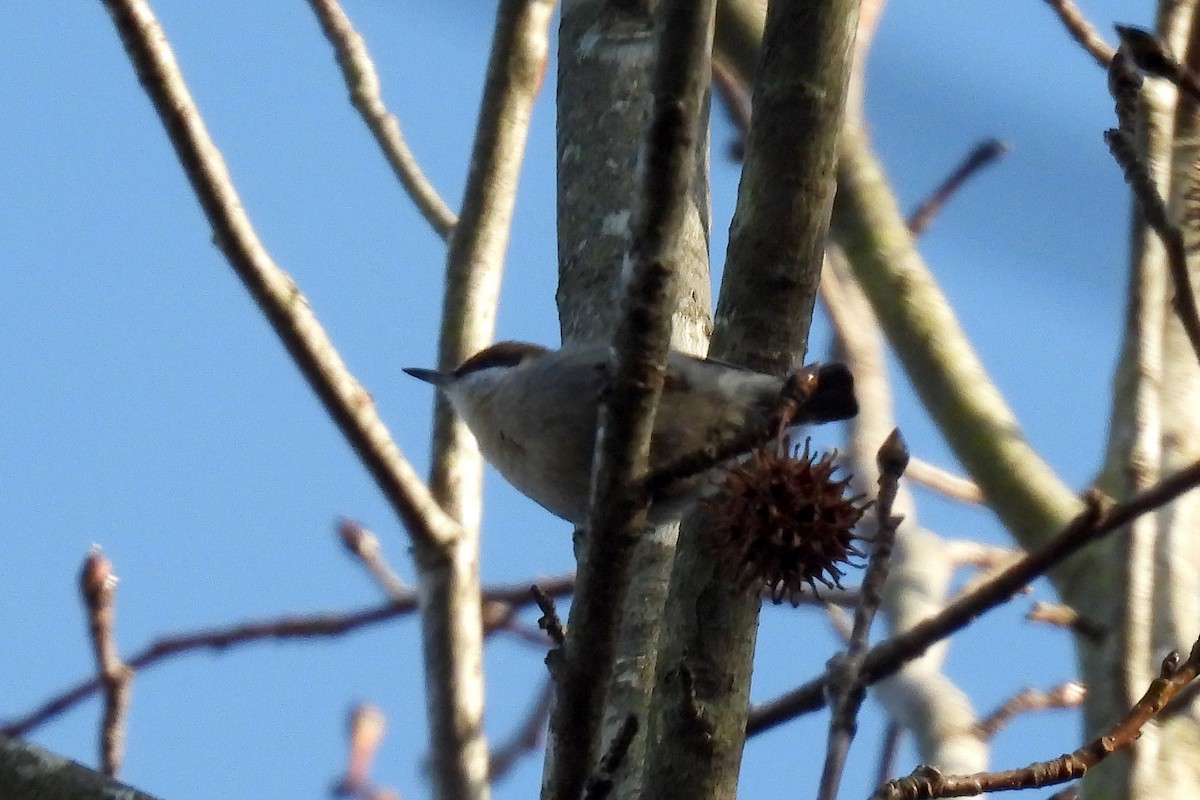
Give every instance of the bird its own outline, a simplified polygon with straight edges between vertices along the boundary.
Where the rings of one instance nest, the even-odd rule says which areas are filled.
[[[588,512],[599,409],[609,383],[611,347],[606,343],[571,343],[555,350],[531,342],[499,341],[475,353],[452,371],[405,367],[406,374],[435,386],[446,398],[474,436],[485,459],[515,488],[555,515],[580,527]],[[716,360],[670,351],[666,363],[666,373],[650,444],[649,471],[660,469],[685,456],[769,428],[779,408],[786,377],[764,374]],[[792,424],[824,423],[852,418],[858,411],[851,372],[844,364],[816,365],[817,387],[797,412]],[[689,477],[661,487],[651,496],[648,517],[655,526],[677,519],[698,499],[716,489],[712,470],[706,475]]]

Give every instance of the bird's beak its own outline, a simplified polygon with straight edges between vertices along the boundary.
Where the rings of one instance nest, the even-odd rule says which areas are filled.
[[[411,376],[440,388],[444,386],[448,383],[451,376],[435,370],[420,368],[403,368],[404,372]]]

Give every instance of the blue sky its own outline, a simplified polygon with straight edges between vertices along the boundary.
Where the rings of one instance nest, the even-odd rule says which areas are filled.
[[[0,512],[8,527],[0,552],[0,719],[22,712],[93,670],[74,580],[89,545],[101,543],[119,574],[116,636],[127,653],[163,633],[300,611],[357,607],[378,601],[377,589],[341,552],[332,529],[339,514],[357,517],[377,532],[394,566],[411,579],[404,533],[212,243],[209,231],[100,3],[14,3],[0,29],[0,341]],[[1123,299],[1128,198],[1100,137],[1112,117],[1102,73],[1066,36],[1039,0],[929,3],[893,0],[883,19],[870,64],[867,118],[904,208],[912,208],[980,138],[999,136],[1014,150],[957,196],[921,241],[922,250],[1033,443],[1072,486],[1085,486],[1099,464]],[[432,365],[444,249],[397,186],[352,108],[326,42],[305,3],[160,0],[154,5],[251,216],[275,259],[295,277],[350,366],[371,392],[403,451],[423,471],[427,464],[430,390],[399,372],[402,366]],[[416,622],[407,620],[331,641],[267,644],[173,660],[136,678],[123,777],[165,798],[322,796],[343,764],[343,716],[356,699],[379,703],[391,723],[374,774],[410,797],[423,797],[424,714]],[[412,2],[346,2],[378,64],[386,98],[427,172],[453,207],[461,191],[490,36],[491,6],[475,2],[465,14]],[[555,344],[553,71],[536,106],[506,271],[497,335]],[[1075,674],[1064,635],[1021,623],[1022,599],[964,633],[949,653],[948,670],[985,713],[1024,685],[1048,687]],[[484,580],[498,582],[563,571],[572,563],[568,529],[489,475],[483,536]],[[762,700],[817,673],[834,646],[823,618],[812,610],[767,608],[752,696]],[[746,749],[743,793],[752,798],[780,785],[815,787],[825,717],[814,715],[755,740]],[[502,741],[535,698],[543,668],[539,651],[499,636],[488,645],[488,735]],[[996,738],[993,764],[1003,768],[1074,748],[1078,737],[1072,713],[1021,718]],[[99,704],[90,702],[37,731],[36,742],[93,765]],[[921,521],[948,536],[1005,541],[991,515],[920,493]],[[953,460],[898,374],[898,420],[916,454],[949,466]],[[736,166],[713,159],[714,255],[720,261],[736,188]],[[879,737],[879,714],[867,710],[844,795],[864,796]],[[1148,24],[1153,4],[1094,0],[1083,7],[1106,33],[1112,21]],[[498,799],[533,796],[542,761],[535,755],[495,788]],[[733,134],[717,112],[712,140],[718,153]],[[997,636],[1010,642],[1003,662],[994,659]],[[819,357],[828,337],[818,328],[812,352]]]

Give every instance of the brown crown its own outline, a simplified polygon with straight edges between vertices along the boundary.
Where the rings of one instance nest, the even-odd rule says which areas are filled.
[[[452,373],[456,378],[491,367],[515,367],[528,358],[541,355],[548,352],[548,348],[536,344],[525,342],[508,340],[495,343],[471,356]]]

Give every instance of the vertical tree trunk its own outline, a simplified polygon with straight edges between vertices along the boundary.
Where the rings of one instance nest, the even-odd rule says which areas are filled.
[[[825,245],[835,180],[837,140],[843,114],[858,7],[858,0],[822,0],[803,3],[776,2],[769,7],[751,122],[714,335],[715,356],[778,375],[803,359]],[[685,524],[671,576],[655,690],[652,699],[644,796],[730,799],[736,794],[758,617],[759,597],[738,589],[703,530]]]
[[[654,58],[654,2],[611,3],[606,0],[564,0],[559,35],[557,127],[559,283],[557,297],[563,341],[611,340],[624,279],[639,186],[637,164],[652,101],[650,89]],[[643,722],[618,775],[613,798],[638,797],[645,744],[644,713],[649,704],[668,579],[678,533],[677,523],[656,529],[639,540],[620,639],[616,672],[605,717],[603,741],[607,742],[629,712],[637,713]],[[709,220],[707,134],[697,147],[691,206],[674,258],[679,275],[672,347],[688,352],[704,354],[711,331],[711,290],[708,267]]]
[[[1200,365],[1171,305],[1176,289],[1169,281],[1162,244],[1147,227],[1135,203],[1131,232],[1130,293],[1121,359],[1117,369],[1105,484],[1116,496],[1126,496],[1200,456]],[[1200,508],[1194,495],[1186,495],[1167,508],[1132,525],[1110,551],[1123,573],[1111,622],[1110,645],[1085,674],[1089,689],[1086,723],[1089,730],[1099,730],[1139,696],[1169,650],[1187,648],[1200,627],[1196,597],[1200,596],[1200,551],[1195,534]],[[1200,726],[1191,714],[1179,714],[1146,731],[1127,756],[1087,778],[1084,798],[1180,800],[1200,796],[1200,764],[1194,756],[1200,746]],[[1165,81],[1149,80],[1144,88],[1140,139],[1149,172],[1167,201],[1173,218],[1183,224],[1190,249],[1195,247],[1196,159],[1196,104],[1180,98]],[[1164,2],[1160,4],[1156,28],[1173,52],[1195,69],[1200,58],[1194,0]]]

